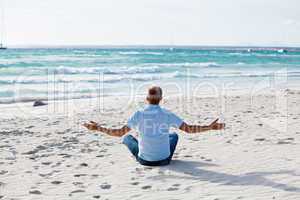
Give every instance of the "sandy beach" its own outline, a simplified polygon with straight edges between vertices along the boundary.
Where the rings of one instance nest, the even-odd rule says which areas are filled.
[[[168,0],[98,1],[72,1],[0,0],[0,200],[209,200],[300,200],[300,1],[292,0],[283,1],[263,0],[201,1],[197,0],[181,1]]]
[[[299,157],[300,147],[300,91],[294,90],[285,90],[284,95],[279,97],[273,94],[259,94],[255,96],[236,95],[219,98],[208,97],[204,98],[171,97],[164,100],[163,107],[173,111],[190,123],[206,124],[223,113],[226,124],[226,129],[222,131],[212,131],[201,134],[190,135],[180,132],[180,140],[174,156],[174,160],[169,166],[159,167],[147,167],[139,165],[129,153],[126,147],[121,144],[121,139],[99,134],[98,137],[85,129],[81,125],[84,121],[93,120],[109,127],[118,127],[126,123],[128,117],[145,102],[142,98],[129,101],[127,98],[105,97],[101,99],[70,100],[65,102],[49,102],[48,106],[32,107],[32,103],[1,105],[0,134],[0,199],[41,199],[45,200],[60,199],[185,199],[230,200],[235,199],[264,200],[269,199],[292,200],[300,199],[300,161]],[[283,105],[278,104],[278,100],[283,101]]]

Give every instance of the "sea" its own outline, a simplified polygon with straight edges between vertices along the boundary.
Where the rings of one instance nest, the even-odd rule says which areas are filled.
[[[266,88],[286,87],[286,88],[300,86],[300,48],[294,48],[248,47],[186,47],[182,46],[168,47],[141,46],[139,47],[75,47],[43,48],[10,48],[0,51],[0,104],[5,104],[19,102],[28,102],[38,100],[53,100],[91,98],[101,96],[144,95],[148,86],[153,85],[160,85],[168,96],[184,94],[195,96],[222,94],[230,91],[255,93]]]

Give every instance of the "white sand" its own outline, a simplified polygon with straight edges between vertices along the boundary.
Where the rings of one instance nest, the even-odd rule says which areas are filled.
[[[251,99],[246,96],[234,96],[221,99],[211,98],[198,98],[190,99],[173,97],[166,100],[162,105],[183,117],[189,123],[196,123],[207,124],[222,112],[226,120],[227,128],[223,131],[213,131],[202,134],[188,135],[180,132],[180,139],[172,164],[164,167],[147,167],[139,165],[132,157],[126,147],[121,144],[121,139],[102,135],[97,140],[86,130],[79,125],[85,120],[94,120],[111,127],[117,127],[123,125],[127,119],[144,101],[140,100],[131,102],[127,99],[108,97],[104,98],[104,102],[90,99],[55,103],[51,102],[49,106],[37,107],[33,108],[31,103],[21,104],[13,104],[0,107],[0,199],[41,199],[46,200],[63,199],[184,199],[231,200],[235,199],[264,200],[270,199],[295,200],[300,199],[300,92],[296,91],[287,91],[286,96],[276,97],[269,94],[256,96]],[[221,109],[221,102],[225,105]]]

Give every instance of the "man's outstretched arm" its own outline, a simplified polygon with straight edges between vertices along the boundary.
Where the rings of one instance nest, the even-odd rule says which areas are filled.
[[[102,132],[108,134],[108,135],[117,137],[121,137],[130,131],[131,129],[127,126],[126,125],[121,128],[117,129],[112,129],[103,127],[92,121],[88,122],[90,123],[84,123],[83,126],[84,126],[88,129],[90,130]]]
[[[211,124],[207,126],[193,125],[189,125],[184,122],[182,124],[179,128],[181,130],[187,133],[198,133],[207,131],[212,130],[219,130],[224,129],[225,125],[224,123],[218,123],[216,122],[220,119],[216,119],[216,120],[211,123]]]

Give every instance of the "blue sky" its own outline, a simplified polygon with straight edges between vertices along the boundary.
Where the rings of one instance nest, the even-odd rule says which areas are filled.
[[[279,45],[300,46],[300,0],[294,0],[167,0],[70,0],[50,0],[46,1],[36,0],[3,0],[5,9],[5,40],[8,45],[86,45],[165,45],[173,44],[182,45]]]

